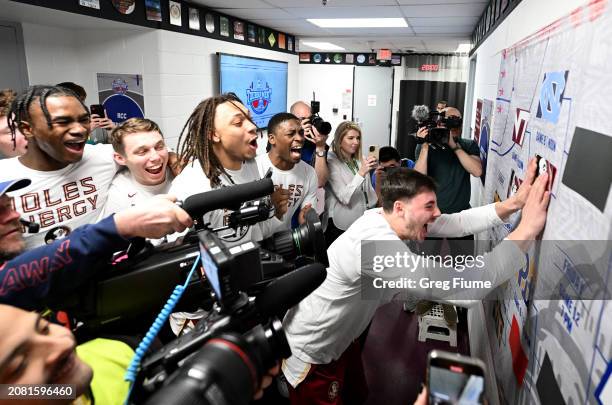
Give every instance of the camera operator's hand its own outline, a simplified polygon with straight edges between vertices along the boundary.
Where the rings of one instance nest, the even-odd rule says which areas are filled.
[[[362,156],[361,159],[361,166],[358,172],[358,173],[361,177],[365,177],[366,174],[371,170],[375,169],[378,164],[378,163],[377,159],[373,156],[368,156],[367,158]]]
[[[312,209],[312,205],[309,203],[302,207],[299,214],[298,215],[298,223],[301,225],[305,223],[306,221],[306,215],[309,210]]]
[[[177,200],[174,196],[164,195],[158,195],[144,203],[124,210],[115,214],[114,219],[118,233],[126,238],[140,237],[156,239],[175,232],[182,232],[194,223],[188,213],[173,203]]]
[[[428,134],[429,130],[426,126],[422,126],[424,127],[419,128],[416,134],[417,137],[422,138],[426,138]]]
[[[448,139],[448,143],[447,143],[451,150],[454,150],[457,146],[457,144],[453,136],[451,135],[449,135]]]
[[[263,377],[260,389],[257,391],[253,399],[257,400],[262,398],[264,391],[264,389],[271,385],[273,381],[275,376],[279,374],[280,370],[280,366],[278,363],[276,366],[269,370],[268,370],[267,374]]]
[[[289,189],[283,189],[282,185],[275,189],[275,190],[271,195],[271,199],[273,204],[275,208],[275,215],[278,219],[282,219],[282,218],[288,209],[288,202],[290,195]]]
[[[115,125],[113,121],[106,117],[100,117],[100,116],[96,114],[92,114],[90,118],[90,130],[92,131],[95,129],[99,127],[104,129],[111,130],[115,127]]]
[[[301,126],[304,132],[304,137],[308,140],[314,143],[315,143],[314,137],[313,130],[317,130],[311,125],[310,118],[305,118],[301,120]]]

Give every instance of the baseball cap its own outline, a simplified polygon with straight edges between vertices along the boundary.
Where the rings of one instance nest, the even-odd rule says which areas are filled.
[[[31,180],[26,178],[21,179],[9,180],[10,181],[0,182],[0,196],[4,195],[7,192],[18,190],[28,186],[31,184]]]

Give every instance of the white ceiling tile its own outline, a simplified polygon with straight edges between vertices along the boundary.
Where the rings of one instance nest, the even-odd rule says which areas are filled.
[[[487,0],[397,0],[397,4],[402,6],[407,5],[429,5],[450,4],[469,5],[474,4],[481,3],[483,10],[485,5],[488,5],[489,1]]]
[[[415,27],[414,30],[416,34],[457,34],[470,35],[473,31],[473,26],[433,26],[431,27]]]
[[[229,15],[247,20],[266,19],[286,19],[294,17],[285,11],[277,8],[273,9],[238,9],[218,8],[219,11]]]
[[[332,7],[329,6],[325,7],[295,8],[285,8],[286,11],[295,16],[303,18],[399,18],[404,17],[401,12],[400,8],[396,6],[377,6],[355,7]]]
[[[461,17],[425,17],[409,18],[407,19],[411,27],[436,26],[442,26],[469,25],[475,27],[478,21],[479,17],[473,16],[465,16]]]
[[[227,8],[235,8],[239,9],[244,8],[260,9],[267,8],[274,8],[274,6],[267,3],[261,0],[230,0],[232,1],[224,0],[191,0],[192,3],[214,9]]]
[[[325,28],[331,35],[338,36],[386,36],[394,34],[397,35],[413,35],[414,33],[408,26],[403,28]]]
[[[400,7],[407,18],[414,17],[445,17],[468,16],[480,16],[485,8],[486,4],[482,3],[476,3],[472,4],[425,5],[403,6]]]

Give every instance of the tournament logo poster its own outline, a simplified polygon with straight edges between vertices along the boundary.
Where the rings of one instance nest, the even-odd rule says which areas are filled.
[[[99,101],[104,107],[110,119],[115,123],[119,123],[133,117],[144,118],[144,104],[143,81],[142,75],[134,74],[122,74],[98,73],[97,77]]]

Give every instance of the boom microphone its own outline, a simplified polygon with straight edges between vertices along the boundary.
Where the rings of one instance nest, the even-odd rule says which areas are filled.
[[[271,178],[264,178],[264,179],[252,182],[225,187],[218,189],[193,195],[189,197],[183,202],[182,207],[192,218],[201,218],[205,213],[219,209],[223,209],[238,210],[243,202],[254,200],[272,194],[274,190],[274,186]]]
[[[256,297],[255,304],[261,314],[268,316],[277,316],[281,317],[286,311],[294,306],[316,289],[326,279],[326,269],[321,263],[314,263],[295,270],[277,278],[268,284],[264,290]]]
[[[412,118],[416,121],[420,123],[426,121],[429,117],[429,108],[425,105],[415,105],[412,111]]]

